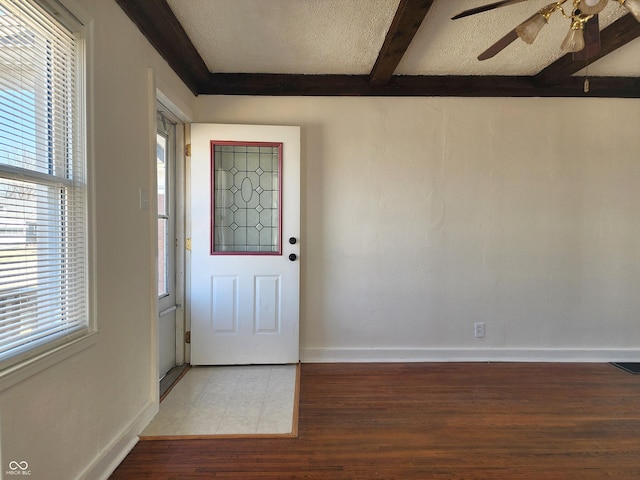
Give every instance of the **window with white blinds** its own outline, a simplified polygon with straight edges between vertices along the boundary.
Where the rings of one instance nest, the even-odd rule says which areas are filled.
[[[77,338],[88,331],[87,264],[87,214],[86,203],[83,78],[83,51],[81,38],[56,19],[55,13],[32,0],[0,0],[0,369]]]

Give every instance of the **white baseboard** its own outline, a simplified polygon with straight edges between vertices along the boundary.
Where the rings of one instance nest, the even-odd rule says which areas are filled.
[[[440,348],[304,348],[300,351],[302,363],[362,362],[612,362],[616,361],[633,362],[640,362],[640,349],[572,349],[552,348],[530,349],[508,349],[494,348],[488,349]]]
[[[77,480],[107,480],[122,461],[137,443],[139,434],[149,423],[158,412],[158,404],[151,402],[145,406],[137,417],[115,438],[106,447],[94,460],[79,476]]]

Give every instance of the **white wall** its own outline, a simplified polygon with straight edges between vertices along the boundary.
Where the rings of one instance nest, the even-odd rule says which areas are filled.
[[[139,188],[153,192],[155,179],[155,146],[150,143],[153,127],[148,120],[155,90],[149,67],[155,72],[158,86],[188,113],[195,99],[143,37],[114,1],[96,0],[77,0],[77,5],[94,19],[94,105],[95,195],[97,242],[97,309],[99,333],[95,345],[70,358],[43,371],[0,393],[0,478],[14,478],[5,475],[10,461],[28,461],[32,479],[52,480],[89,479],[101,478],[117,465],[157,410],[156,352],[154,324],[155,270],[154,201],[150,202],[152,210],[139,210]]]
[[[567,99],[367,98],[295,98],[197,97],[197,120],[203,122],[302,125],[303,174],[302,295],[301,344],[303,361],[364,360],[593,360],[640,359],[640,242],[640,134],[640,102],[634,100]],[[473,323],[486,322],[486,338],[475,339]]]

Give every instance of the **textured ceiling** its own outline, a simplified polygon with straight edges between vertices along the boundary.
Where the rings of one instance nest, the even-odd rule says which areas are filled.
[[[210,71],[215,73],[368,74],[372,68],[400,0],[168,0],[168,4],[184,28]],[[559,47],[570,24],[559,12],[553,15],[532,46],[518,40],[491,59],[480,62],[475,58],[498,39],[550,1],[533,0],[453,21],[450,17],[463,10],[488,3],[493,0],[436,0],[395,72],[399,75],[533,75],[561,56]],[[591,75],[640,77],[640,39],[637,39],[588,67]],[[628,12],[616,2],[611,2],[600,15],[601,29]]]
[[[337,74],[368,74],[375,61],[398,4],[398,0],[176,0],[168,0],[169,5],[189,36],[211,72]]]

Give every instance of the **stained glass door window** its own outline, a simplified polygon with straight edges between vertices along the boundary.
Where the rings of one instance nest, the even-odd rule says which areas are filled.
[[[252,254],[281,255],[281,187],[282,143],[232,142],[213,142],[212,144],[212,207],[211,254]]]

